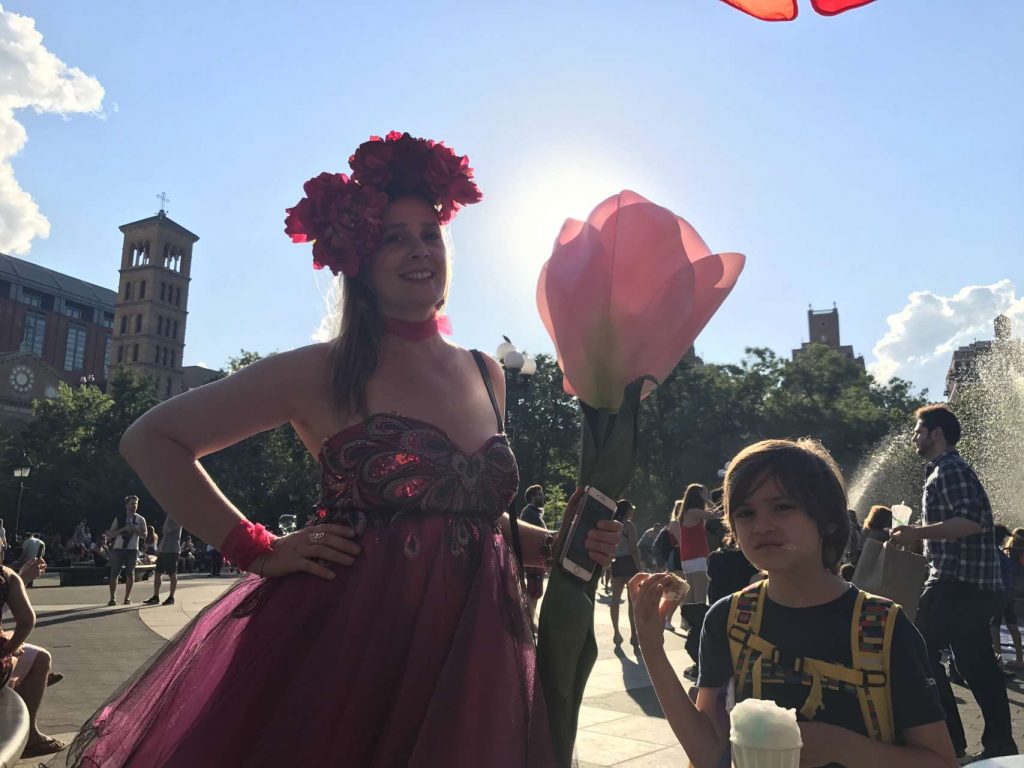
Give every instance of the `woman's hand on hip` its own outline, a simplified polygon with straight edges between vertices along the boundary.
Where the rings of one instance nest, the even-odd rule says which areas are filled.
[[[355,539],[355,531],[350,527],[334,524],[323,524],[308,527],[279,538],[274,543],[272,551],[259,557],[253,563],[249,571],[265,577],[274,578],[298,572],[307,572],[329,581],[336,576],[330,565],[351,565],[362,548]]]

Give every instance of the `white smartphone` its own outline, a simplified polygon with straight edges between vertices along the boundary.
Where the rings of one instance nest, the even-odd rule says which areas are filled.
[[[585,546],[585,542],[589,531],[595,528],[600,520],[611,520],[617,506],[616,502],[592,486],[584,488],[584,499],[581,511],[576,517],[569,531],[560,561],[564,570],[583,581],[590,581],[598,565],[590,556]]]

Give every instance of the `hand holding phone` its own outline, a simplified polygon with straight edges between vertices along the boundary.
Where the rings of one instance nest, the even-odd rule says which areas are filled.
[[[561,552],[560,561],[562,568],[567,572],[583,581],[590,581],[598,566],[591,556],[586,546],[587,535],[597,527],[598,523],[603,520],[611,520],[616,509],[616,502],[592,486],[584,489],[580,510],[572,522]]]

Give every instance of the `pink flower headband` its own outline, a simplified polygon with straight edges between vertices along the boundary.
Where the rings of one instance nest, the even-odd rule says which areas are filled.
[[[364,260],[379,247],[382,219],[385,207],[390,201],[406,195],[426,198],[437,209],[439,224],[447,224],[462,206],[480,201],[482,195],[474,180],[467,156],[459,156],[441,142],[414,137],[393,130],[383,139],[375,135],[359,146],[349,159],[352,175],[324,172],[306,182],[304,186],[305,195],[294,207],[286,209],[285,232],[296,243],[313,242],[313,265],[315,269],[329,268],[335,275],[357,276]]]

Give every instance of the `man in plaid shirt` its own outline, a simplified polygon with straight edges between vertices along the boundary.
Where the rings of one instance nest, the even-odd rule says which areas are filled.
[[[921,598],[916,623],[925,641],[951,738],[958,757],[966,753],[966,738],[948,676],[940,661],[942,649],[951,648],[960,671],[981,708],[985,723],[980,759],[1019,753],[1013,740],[1005,682],[992,651],[989,624],[998,607],[1003,586],[991,506],[977,475],[954,448],[962,433],[959,421],[946,405],[929,405],[918,410],[913,442],[919,455],[928,460],[922,503],[924,523],[921,527],[900,526],[892,531],[891,541],[906,545],[922,539],[932,569]]]

